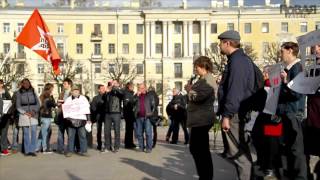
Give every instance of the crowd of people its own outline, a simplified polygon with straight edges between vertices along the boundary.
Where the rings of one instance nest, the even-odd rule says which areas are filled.
[[[314,180],[310,168],[310,155],[320,156],[320,147],[315,138],[320,135],[320,87],[314,95],[304,95],[296,92],[288,87],[288,83],[304,70],[299,58],[299,45],[294,42],[284,42],[281,46],[280,52],[282,61],[281,80],[278,103],[274,114],[264,111],[269,91],[273,84],[269,78],[271,66],[263,67],[263,74],[251,59],[240,46],[240,36],[238,32],[232,30],[224,32],[218,36],[221,54],[226,55],[228,60],[216,90],[212,61],[207,56],[200,56],[194,62],[194,70],[196,74],[185,87],[186,94],[181,93],[179,89],[173,88],[172,93],[172,98],[166,107],[166,111],[171,121],[165,140],[173,144],[178,144],[180,124],[184,133],[184,144],[189,144],[190,151],[200,180],[211,180],[214,176],[214,169],[210,150],[209,133],[216,118],[221,117],[221,128],[224,150],[221,156],[233,162],[240,180],[250,180],[256,177],[254,165],[258,165],[263,172],[265,180],[273,180],[280,179],[284,176],[291,180]],[[8,112],[1,112],[1,149],[2,155],[8,155],[8,128],[11,122],[13,129],[13,138],[11,142],[12,153],[16,153],[18,149],[18,139],[19,129],[23,130],[22,152],[28,156],[37,156],[35,152],[52,153],[52,148],[50,143],[51,129],[51,121],[58,125],[58,132],[56,152],[69,157],[75,152],[83,156],[88,156],[87,150],[88,146],[92,146],[92,131],[88,130],[87,126],[97,125],[97,148],[101,153],[111,151],[117,153],[120,149],[120,124],[122,116],[125,121],[125,131],[124,148],[135,149],[142,152],[151,153],[157,142],[157,127],[160,118],[158,113],[159,99],[153,87],[147,88],[144,83],[139,84],[135,93],[133,82],[126,83],[124,88],[117,80],[112,80],[106,85],[98,85],[98,93],[90,102],[89,98],[81,94],[81,90],[68,78],[63,81],[63,90],[57,101],[52,96],[54,85],[49,83],[45,85],[43,92],[39,99],[28,79],[23,79],[18,90],[11,97],[4,86],[4,82],[0,79],[0,110],[7,99],[13,103]],[[63,105],[75,103],[79,101],[83,102],[84,109],[82,113],[65,117]],[[259,112],[251,133],[245,129],[246,123],[251,120],[252,109]],[[320,65],[320,44],[314,46],[311,50],[316,56],[316,63]],[[318,180],[320,177],[320,163],[318,162],[315,170]],[[218,109],[214,110],[215,94],[217,89]],[[314,69],[313,74],[319,77],[320,69]],[[65,132],[68,136],[67,148],[65,148]],[[253,147],[256,151],[257,159],[255,161]],[[37,137],[37,126],[41,127]],[[114,128],[114,142],[111,133]],[[284,162],[281,157],[286,157]],[[138,143],[135,145],[135,137]]]
[[[158,113],[159,99],[153,87],[147,88],[144,83],[138,84],[138,91],[134,94],[134,87],[132,82],[127,83],[123,89],[117,80],[109,81],[107,85],[98,85],[98,94],[90,101],[89,97],[82,95],[79,86],[73,84],[72,80],[68,78],[63,80],[63,89],[56,101],[53,96],[54,85],[50,83],[45,84],[43,91],[39,97],[36,93],[29,80],[26,78],[20,82],[20,88],[11,96],[4,84],[3,80],[0,80],[0,108],[6,112],[1,112],[1,142],[0,147],[2,156],[18,153],[19,131],[21,128],[23,132],[21,151],[27,156],[37,156],[37,153],[49,154],[55,151],[60,154],[70,157],[74,153],[84,156],[88,156],[87,150],[88,146],[93,147],[91,126],[96,122],[97,130],[97,148],[101,153],[111,151],[117,153],[120,148],[120,127],[121,119],[125,118],[125,134],[124,147],[128,149],[137,149],[142,152],[150,153],[156,145],[157,137],[157,127],[161,118]],[[82,110],[74,114],[69,115],[63,107],[63,105],[75,104],[81,102]],[[52,126],[51,123],[55,123],[58,130],[55,149],[51,143]],[[9,125],[12,125],[12,141],[10,142],[8,138]],[[111,134],[112,128],[114,131],[114,142]],[[135,137],[138,141],[137,146],[134,142]],[[68,140],[64,140],[67,133]],[[6,111],[4,106],[9,107]],[[9,147],[12,149],[10,154]],[[101,139],[104,134],[104,140]],[[67,147],[64,146],[67,141]]]

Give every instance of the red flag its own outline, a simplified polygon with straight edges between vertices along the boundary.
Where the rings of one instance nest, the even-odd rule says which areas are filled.
[[[47,26],[41,16],[38,10],[39,9],[35,9],[33,13],[24,27],[22,31],[16,39],[17,42],[27,47],[35,52],[43,58],[48,61],[52,63],[53,70],[56,75],[60,73],[59,68],[59,64],[61,60],[61,59],[58,52],[57,51],[54,41],[51,35]]]

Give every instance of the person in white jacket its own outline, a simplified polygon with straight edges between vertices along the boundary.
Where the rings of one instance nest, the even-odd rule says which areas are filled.
[[[83,156],[88,156],[87,150],[87,146],[86,131],[85,126],[87,123],[91,123],[90,118],[90,105],[86,97],[80,94],[80,88],[76,86],[75,85],[72,89],[72,96],[68,97],[65,102],[62,106],[64,118],[66,118],[68,122],[69,126],[68,127],[68,152],[66,153],[66,157],[71,157],[73,152],[74,152],[75,135],[78,134],[80,143],[80,152],[79,154]]]

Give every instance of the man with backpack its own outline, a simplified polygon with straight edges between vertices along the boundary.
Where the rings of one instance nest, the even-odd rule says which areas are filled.
[[[227,65],[226,65],[218,91],[219,106],[217,114],[222,116],[221,124],[223,133],[226,133],[227,157],[233,161],[236,166],[238,176],[240,180],[250,180],[251,176],[252,161],[248,144],[248,137],[244,130],[245,123],[248,121],[248,111],[245,105],[245,101],[255,92],[256,78],[257,71],[259,71],[251,60],[240,47],[240,34],[236,31],[230,30],[224,32],[217,37],[220,41],[219,46],[222,54],[226,55],[228,59]]]

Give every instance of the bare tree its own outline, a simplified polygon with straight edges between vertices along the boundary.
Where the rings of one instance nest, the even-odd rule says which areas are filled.
[[[137,74],[136,70],[137,70],[136,66],[125,58],[121,57],[122,58],[116,58],[110,61],[108,67],[110,68],[106,70],[108,71],[106,78],[116,80],[121,84],[123,84],[134,80]]]
[[[75,68],[74,66],[75,64],[74,59],[73,59],[67,55],[66,55],[63,61],[62,60],[59,66],[60,66],[60,74],[56,75],[53,70],[52,65],[49,63],[47,63],[47,67],[44,74],[44,78],[45,82],[55,81],[55,82],[57,85],[59,87],[62,85],[64,79],[68,78],[72,80],[74,80],[75,77],[77,73],[82,73],[82,67],[76,66]],[[60,88],[58,88],[57,89],[59,94],[60,92]]]
[[[227,58],[226,56],[221,54],[218,45],[218,43],[213,43],[211,49],[206,49],[206,53],[208,57],[212,60],[214,70],[213,74],[217,76],[223,75],[222,74],[223,72],[226,64],[227,62]]]
[[[264,64],[269,65],[275,64],[280,62],[281,60],[280,53],[279,49],[280,51],[280,45],[279,43],[271,42],[273,43],[269,43],[268,46],[264,47],[266,48],[264,54],[263,53]]]
[[[257,54],[252,47],[253,46],[250,46],[242,45],[242,47],[245,53],[254,61],[258,60],[258,58]]]
[[[3,79],[4,83],[9,90],[12,88],[12,84],[20,82],[23,78],[27,77],[28,73],[27,69],[27,65],[25,61],[21,62],[15,61],[15,59],[14,58],[10,58],[4,63],[2,68],[0,71],[0,79]],[[0,55],[0,57],[1,63],[4,59],[3,55]]]

